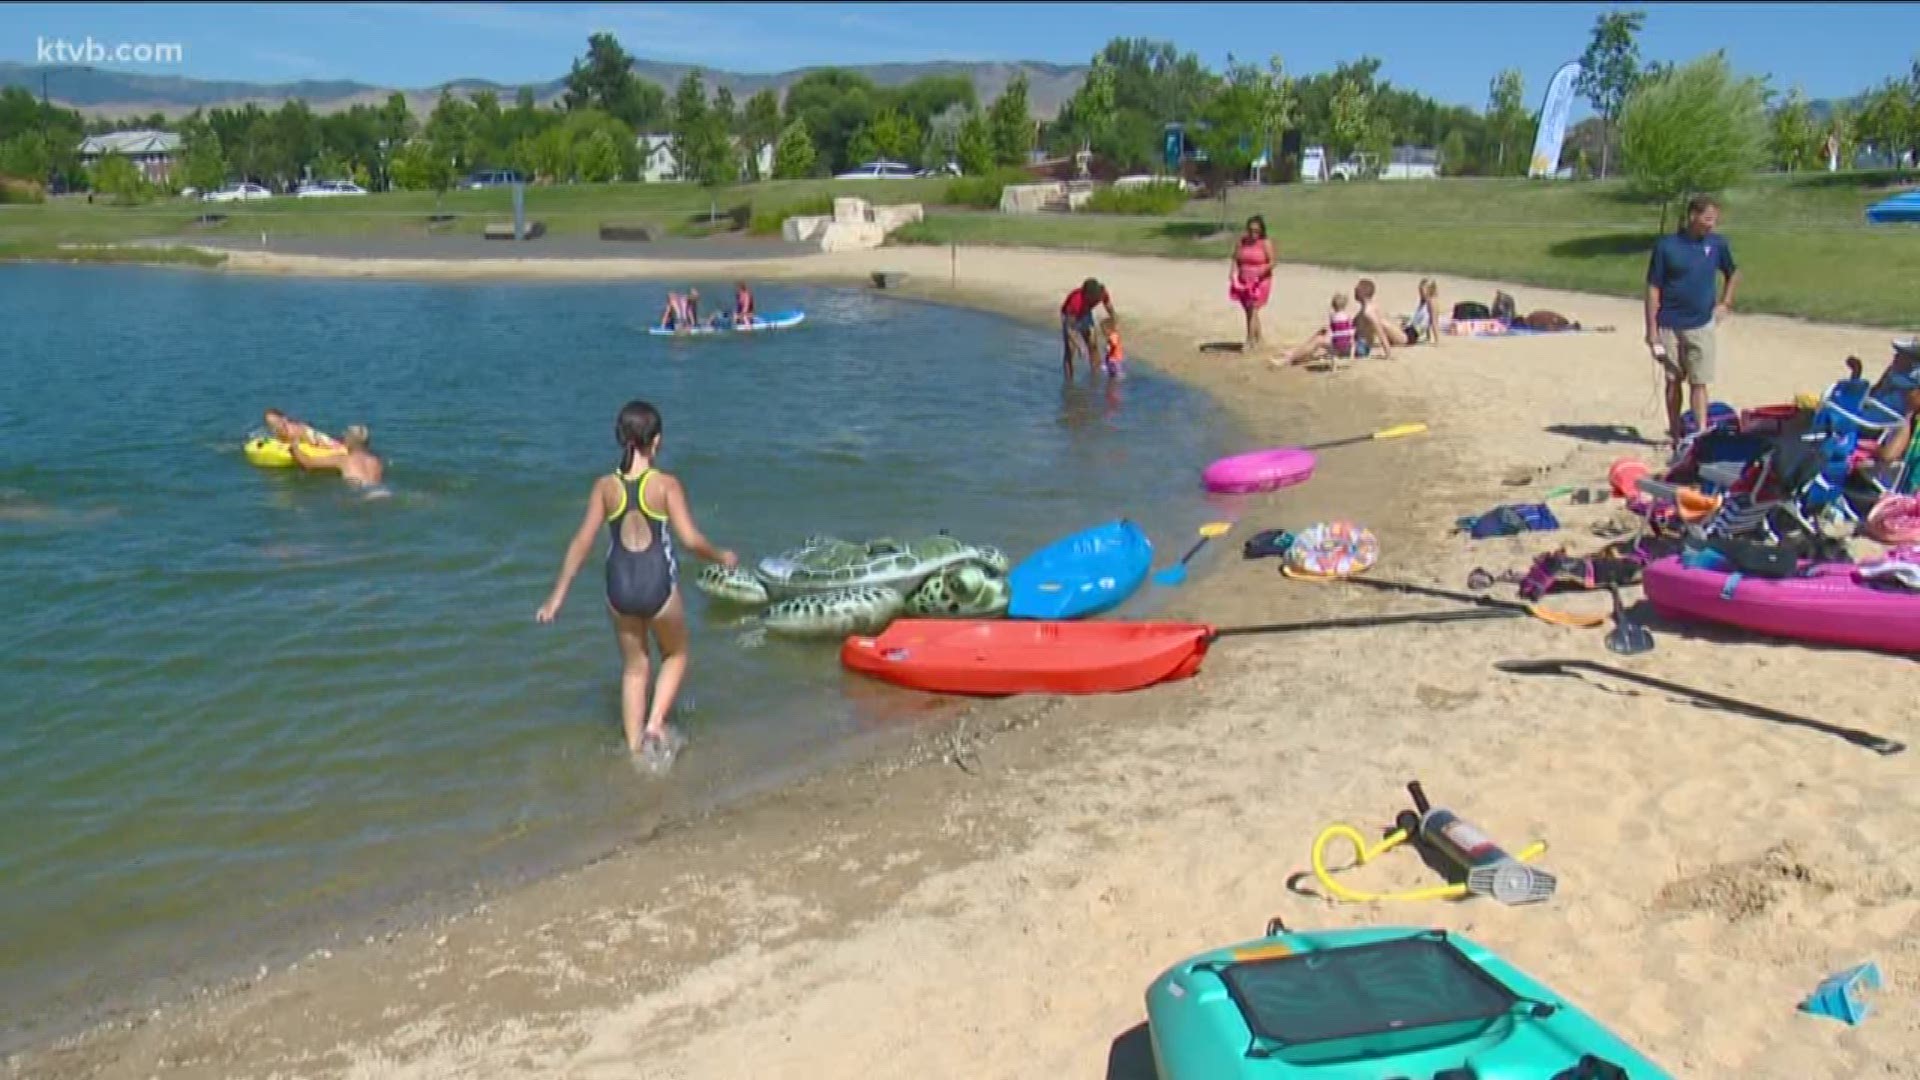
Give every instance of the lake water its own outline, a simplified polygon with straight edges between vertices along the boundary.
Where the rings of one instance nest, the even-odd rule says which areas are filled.
[[[847,291],[768,286],[761,309],[805,308],[807,325],[783,334],[682,341],[645,336],[664,290],[656,284],[448,284],[272,279],[107,267],[0,266],[0,746],[0,1045],[43,1037],[101,1004],[161,992],[215,963],[297,948],[360,914],[587,855],[665,816],[785,779],[926,712],[925,701],[842,674],[831,643],[756,642],[731,613],[692,594],[693,662],[678,721],[693,740],[670,776],[647,777],[629,763],[617,728],[617,653],[603,612],[597,547],[555,626],[533,622],[593,479],[616,463],[611,420],[627,398],[650,398],[665,415],[664,465],[684,478],[705,532],[750,560],[815,534],[915,537],[943,529],[1023,555],[1060,533],[1123,514],[1147,526],[1165,562],[1178,557],[1205,516],[1198,465],[1226,450],[1209,400],[1136,365],[1119,389],[1059,378],[1057,337],[992,316]],[[387,460],[392,499],[357,499],[334,478],[249,467],[239,444],[270,405],[334,431],[364,421]]]

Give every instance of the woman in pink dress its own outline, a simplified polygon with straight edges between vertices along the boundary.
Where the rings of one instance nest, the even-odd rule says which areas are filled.
[[[1243,350],[1251,350],[1262,341],[1258,312],[1270,299],[1275,254],[1262,216],[1256,215],[1248,219],[1245,231],[1239,240],[1233,258],[1229,281],[1229,297],[1243,306],[1246,322],[1246,342]]]

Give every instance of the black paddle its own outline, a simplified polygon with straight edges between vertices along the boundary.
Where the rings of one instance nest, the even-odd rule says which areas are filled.
[[[1352,575],[1330,579],[1381,589],[1454,600],[1485,608],[1523,613],[1557,625],[1579,628],[1591,628],[1603,625],[1605,618],[1543,608],[1541,605],[1516,602],[1393,580]]]
[[[1525,612],[1504,610],[1454,610],[1450,611],[1409,613],[1232,627],[1216,629],[1209,636],[1209,640],[1225,637],[1334,629],[1346,629],[1414,623],[1441,623],[1515,617]]]
[[[1493,666],[1504,672],[1523,675],[1552,675],[1580,678],[1578,671],[1588,671],[1646,685],[1687,698],[1698,704],[1785,725],[1802,727],[1828,734],[1883,755],[1902,753],[1906,748],[1904,743],[1867,732],[1803,717],[1634,672],[1590,661],[1569,659],[1500,660]]]

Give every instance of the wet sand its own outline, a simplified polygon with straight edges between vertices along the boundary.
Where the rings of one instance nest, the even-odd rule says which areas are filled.
[[[647,838],[596,864],[492,898],[457,917],[374,935],[259,978],[11,1061],[17,1076],[1148,1077],[1142,996],[1149,979],[1192,951],[1256,935],[1269,915],[1300,929],[1361,924],[1439,925],[1469,933],[1575,1001],[1679,1077],[1920,1077],[1920,907],[1912,861],[1920,773],[1911,754],[1883,758],[1823,735],[1566,680],[1523,680],[1493,671],[1496,658],[1567,656],[1617,662],[1595,632],[1520,620],[1221,641],[1197,679],[1129,696],[996,703],[875,757]],[[1306,335],[1354,273],[1281,266],[1263,354],[1202,348],[1240,337],[1223,264],[1010,250],[907,249],[730,264],[727,273],[861,283],[877,268],[909,272],[906,295],[986,306],[1047,323],[1069,286],[1093,273],[1111,286],[1131,351],[1212,392],[1257,445],[1329,439],[1422,419],[1429,435],[1328,451],[1308,486],[1221,505],[1238,527],[1213,545],[1166,613],[1224,624],[1447,607],[1344,585],[1292,583],[1237,549],[1255,530],[1348,516],[1375,528],[1386,552],[1376,573],[1459,588],[1470,568],[1521,569],[1537,550],[1599,547],[1589,529],[1618,508],[1557,505],[1562,531],[1475,543],[1448,534],[1454,518],[1570,482],[1602,487],[1608,461],[1662,430],[1658,383],[1638,339],[1638,304],[1506,285],[1525,309],[1547,307],[1620,333],[1448,341],[1330,372],[1269,370],[1263,355]],[[1512,846],[1543,837],[1561,890],[1548,904],[1509,909],[1487,901],[1336,906],[1288,889],[1323,824],[1386,825],[1411,779]],[[1657,651],[1622,663],[1638,670],[1913,741],[1912,661],[1654,625]],[[1745,405],[1779,401],[1839,378],[1849,351],[1881,366],[1889,333],[1738,315],[1722,331],[1723,398]],[[227,272],[473,277],[705,277],[712,262],[356,259],[236,253]],[[1795,1013],[1795,1004],[1827,973],[1875,958],[1889,983],[1859,1029]],[[1354,876],[1364,887],[1405,888],[1434,883],[1418,859],[1402,851]],[[1410,308],[1417,275],[1375,274],[1389,310]],[[1441,278],[1442,302],[1491,297],[1494,284]],[[1599,595],[1554,602],[1600,612]]]

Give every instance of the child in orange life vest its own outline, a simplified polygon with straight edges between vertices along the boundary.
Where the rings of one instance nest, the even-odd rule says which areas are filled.
[[[1115,324],[1111,318],[1102,319],[1101,326],[1106,344],[1103,368],[1108,377],[1118,379],[1123,377],[1124,354],[1121,339]]]

